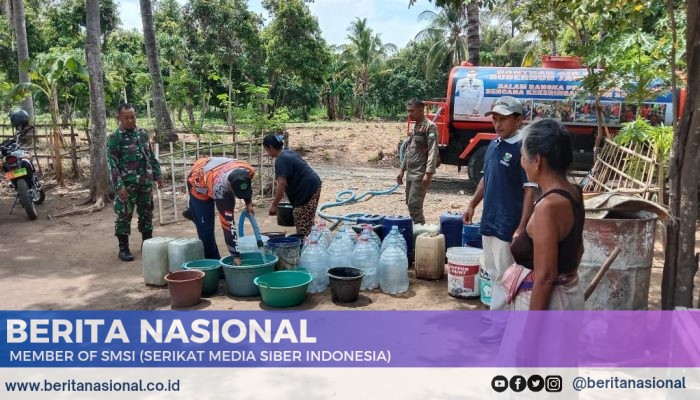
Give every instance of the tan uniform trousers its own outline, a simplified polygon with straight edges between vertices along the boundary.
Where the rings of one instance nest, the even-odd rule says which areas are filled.
[[[423,185],[422,180],[411,181],[413,180],[406,180],[406,202],[410,216],[415,224],[425,224],[425,218],[423,212],[423,207],[426,194],[426,190]]]

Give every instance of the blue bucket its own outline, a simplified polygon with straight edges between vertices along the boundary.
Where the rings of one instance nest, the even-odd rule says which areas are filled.
[[[266,244],[267,249],[273,254],[274,254],[279,258],[275,270],[295,270],[298,266],[300,261],[302,240],[298,237],[281,237],[277,238],[270,238]]]

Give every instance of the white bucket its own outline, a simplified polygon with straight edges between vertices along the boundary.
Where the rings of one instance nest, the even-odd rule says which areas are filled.
[[[263,253],[265,250],[265,244],[267,244],[269,237],[261,234],[261,239],[263,242],[263,247],[258,248],[257,244],[257,240],[255,235],[246,235],[238,238],[237,243],[240,253],[245,253],[258,252]]]
[[[448,294],[461,298],[478,298],[480,295],[479,280],[479,271],[482,264],[483,253],[482,249],[467,247],[453,247],[448,249],[446,253],[448,261]]]

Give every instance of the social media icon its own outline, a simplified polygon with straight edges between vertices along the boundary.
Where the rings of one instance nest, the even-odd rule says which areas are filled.
[[[526,387],[526,381],[524,377],[519,375],[514,375],[510,380],[510,388],[515,392],[522,392]]]
[[[504,376],[500,375],[494,377],[491,384],[494,391],[499,392],[504,392],[508,387],[508,379]]]
[[[527,386],[530,391],[535,392],[539,392],[545,387],[544,380],[541,375],[533,375],[528,378],[527,382]]]
[[[562,377],[560,376],[547,376],[545,379],[545,390],[548,392],[561,392],[562,390]]]

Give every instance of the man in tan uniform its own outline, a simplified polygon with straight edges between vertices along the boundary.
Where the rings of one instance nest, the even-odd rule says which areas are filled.
[[[431,121],[425,118],[424,110],[425,106],[423,102],[416,99],[408,100],[407,109],[409,119],[415,122],[414,128],[405,146],[405,151],[401,166],[401,170],[397,177],[397,183],[402,185],[406,173],[406,203],[413,222],[417,224],[425,224],[423,209],[424,200],[437,166],[439,156],[437,145],[437,126]]]

